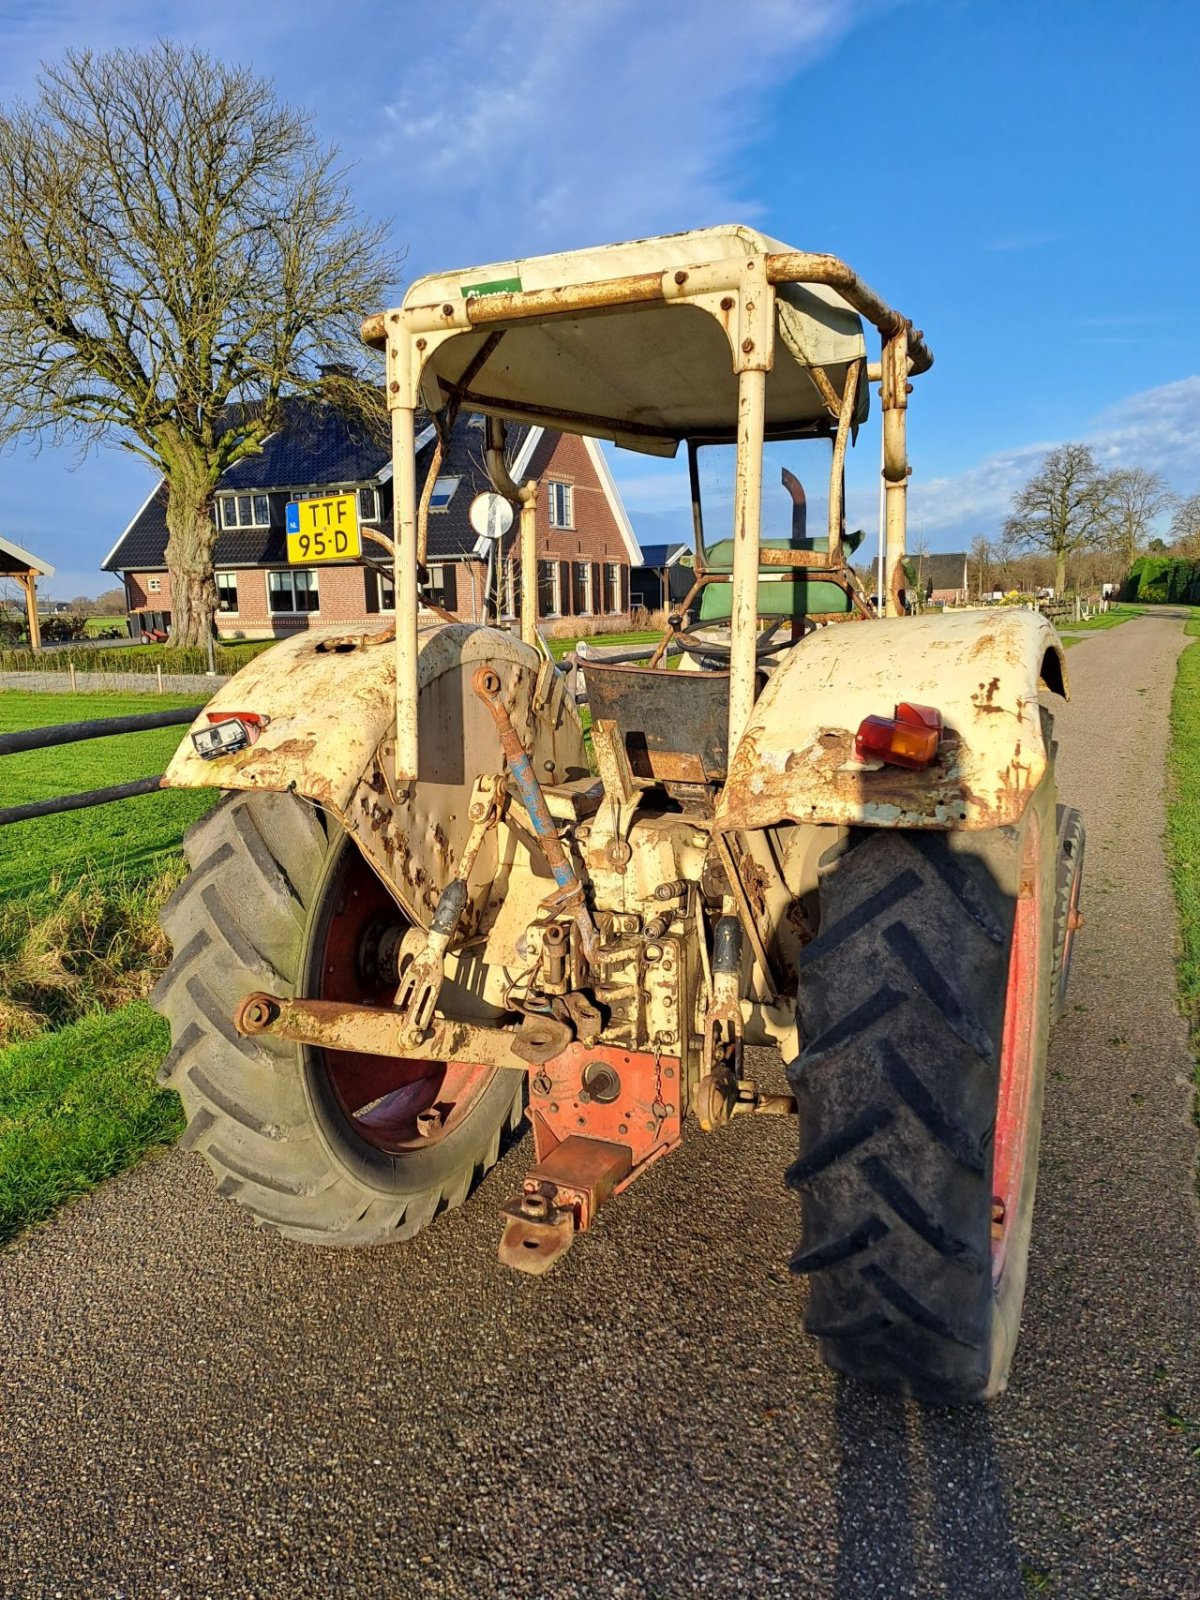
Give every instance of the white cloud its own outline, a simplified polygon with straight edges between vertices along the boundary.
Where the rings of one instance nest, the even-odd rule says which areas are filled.
[[[1200,492],[1200,377],[1194,376],[1134,394],[1069,435],[1071,440],[1090,444],[1103,468],[1140,465],[1162,473],[1171,487],[1182,494]],[[992,454],[961,473],[926,479],[914,475],[909,486],[909,525],[913,538],[926,536],[934,549],[952,548],[980,533],[997,535],[1017,490],[1038,469],[1047,453],[1065,439],[1026,442]],[[613,452],[614,470],[635,525],[643,538],[690,538],[686,474],[680,462],[649,466],[621,451]],[[878,436],[873,430],[865,434],[848,464],[847,517],[849,526],[868,529],[871,550],[878,521]],[[729,496],[706,488],[706,521],[715,537],[725,537]],[[791,463],[805,476],[807,464],[798,459]]]
[[[239,0],[107,0],[101,7],[78,0],[0,0],[0,102],[35,95],[38,64],[73,46],[104,50],[170,36],[274,77],[283,97],[315,110],[318,133],[337,141],[356,164],[354,186],[362,202],[395,220],[396,243],[410,247],[409,269],[417,272],[731,220],[753,221],[761,208],[756,176],[736,159],[762,128],[770,92],[846,35],[863,17],[899,3],[892,0],[645,0],[390,0],[298,0],[247,7]]]
[[[1190,494],[1200,488],[1200,376],[1191,376],[1132,395],[1101,414],[1069,437],[1092,447],[1103,468],[1142,466],[1161,473],[1173,489]],[[1040,465],[1046,453],[1065,439],[1024,444],[991,455],[963,473],[922,482],[914,476],[910,492],[910,526],[921,525],[939,546],[947,543],[938,534],[956,536],[998,532],[1015,492]]]
[[[759,208],[751,174],[734,172],[734,157],[760,129],[755,109],[765,94],[843,36],[868,7],[863,0],[747,0],[733,8],[722,0],[587,0],[536,6],[497,0],[488,5],[449,8],[434,50],[426,44],[387,107],[378,138],[378,152],[396,175],[398,216],[421,215],[437,242],[413,240],[421,267],[439,254],[496,259],[736,219],[752,220]]]

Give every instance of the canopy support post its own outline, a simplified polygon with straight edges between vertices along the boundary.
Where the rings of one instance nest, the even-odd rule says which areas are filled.
[[[882,352],[881,395],[883,414],[883,476],[886,494],[885,518],[886,540],[884,601],[886,617],[903,616],[901,593],[904,586],[903,562],[906,543],[906,500],[909,471],[906,447],[906,415],[909,386],[908,327],[906,322],[884,343]]]
[[[745,261],[736,317],[730,332],[738,383],[737,452],[733,524],[734,549],[731,580],[731,618],[728,751],[729,767],[753,709],[756,685],[762,479],[765,426],[766,376],[773,363],[775,328],[775,295],[752,256]]]

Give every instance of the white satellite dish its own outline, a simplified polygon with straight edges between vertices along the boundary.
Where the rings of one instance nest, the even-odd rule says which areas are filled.
[[[483,492],[476,496],[471,503],[468,514],[471,527],[483,540],[500,540],[512,527],[514,516],[512,505],[504,496],[494,492]]]

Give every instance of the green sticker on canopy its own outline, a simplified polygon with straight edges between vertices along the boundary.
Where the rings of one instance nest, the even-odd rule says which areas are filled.
[[[477,283],[461,287],[462,296],[468,299],[482,296],[522,292],[522,284],[519,276]]]

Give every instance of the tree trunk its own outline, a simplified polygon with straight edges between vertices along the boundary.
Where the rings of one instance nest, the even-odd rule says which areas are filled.
[[[1055,552],[1055,598],[1060,599],[1065,591],[1066,583],[1066,551],[1059,550]]]
[[[170,576],[172,609],[171,643],[180,646],[205,646],[212,633],[215,610],[215,587],[213,575],[213,554],[216,536],[212,507],[213,501],[209,472],[201,462],[188,459],[184,452],[172,452],[166,519],[169,535],[165,556]]]

